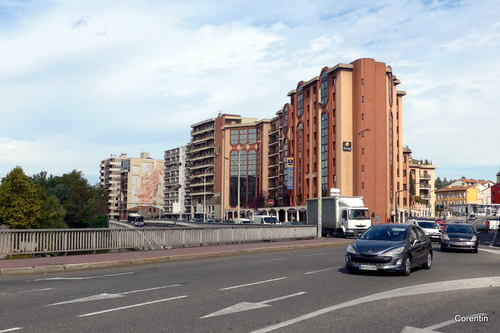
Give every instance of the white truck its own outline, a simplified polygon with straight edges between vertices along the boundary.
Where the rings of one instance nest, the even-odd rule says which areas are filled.
[[[358,196],[354,197],[345,197],[338,196],[334,197],[326,197],[322,198],[322,236],[330,235],[336,237],[358,236],[371,226],[371,221],[369,209],[364,206],[363,198]],[[307,224],[312,225],[318,225],[318,199],[307,199]]]
[[[278,222],[278,220],[276,216],[264,215],[253,215],[252,218],[252,223],[255,224],[277,224]]]

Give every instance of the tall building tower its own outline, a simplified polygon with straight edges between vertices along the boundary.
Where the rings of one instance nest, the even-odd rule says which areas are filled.
[[[189,189],[191,198],[192,212],[192,217],[205,219],[209,218],[224,219],[224,213],[222,207],[222,194],[223,188],[227,181],[224,177],[222,168],[224,165],[227,156],[223,153],[223,145],[230,141],[224,141],[225,135],[222,129],[224,126],[255,122],[255,118],[243,118],[239,115],[223,114],[219,113],[217,117],[213,118],[191,125],[191,138],[188,151],[188,164],[190,175],[190,180]]]
[[[191,203],[189,192],[186,192],[186,186],[189,185],[189,170],[186,162],[187,146],[183,146],[181,147],[172,149],[165,151],[164,156],[165,161],[164,180],[164,211],[163,216],[170,219],[176,219],[183,218],[190,219],[190,214]]]
[[[364,196],[365,205],[374,213],[373,223],[381,223],[393,220],[396,201],[400,192],[405,190],[403,186],[402,99],[406,92],[395,90],[400,81],[393,75],[391,67],[372,59],[364,58],[348,64],[339,64],[332,68],[324,67],[319,76],[306,81],[299,82],[294,90],[289,93],[290,102],[283,107],[283,147],[285,156],[293,165],[293,173],[286,179],[290,205],[295,206],[305,206],[307,198],[317,198],[319,194],[327,197],[330,188],[340,188],[342,196]],[[321,185],[318,189],[318,177],[320,173],[317,168],[321,168]]]
[[[120,182],[120,178],[121,162],[122,158],[126,158],[126,154],[123,154],[118,157],[114,155],[112,155],[108,158],[101,161],[100,168],[100,186],[107,192],[108,196],[108,218],[111,220],[118,220],[120,215],[119,210]]]

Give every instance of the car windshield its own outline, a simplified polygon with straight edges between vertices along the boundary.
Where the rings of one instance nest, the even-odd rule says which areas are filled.
[[[446,232],[451,233],[474,233],[474,232],[473,228],[469,225],[448,225],[446,228]]]
[[[370,218],[369,213],[369,211],[365,209],[350,209],[349,212],[349,219],[368,219]]]
[[[407,232],[407,228],[396,226],[386,226],[384,227],[376,227],[368,229],[365,233],[359,237],[360,239],[369,240],[394,241],[400,241],[405,239]]]
[[[438,227],[435,222],[418,222],[418,225],[422,228],[438,228]]]

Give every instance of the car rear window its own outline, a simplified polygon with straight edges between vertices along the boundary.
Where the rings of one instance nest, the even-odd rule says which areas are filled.
[[[438,227],[435,222],[418,222],[418,225],[422,228],[436,228]]]
[[[469,225],[448,225],[446,228],[446,232],[453,233],[474,233],[474,232],[473,228]]]

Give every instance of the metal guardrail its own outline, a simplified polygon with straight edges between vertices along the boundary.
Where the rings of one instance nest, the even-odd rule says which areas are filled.
[[[76,229],[0,230],[0,258],[8,255],[23,254],[60,253],[83,251],[114,250],[125,249],[139,249],[148,250],[187,246],[195,246],[249,242],[276,241],[282,240],[314,238],[317,234],[316,226],[272,226],[260,227],[251,226],[245,227],[195,228],[180,228],[172,227],[166,228],[102,229]]]

